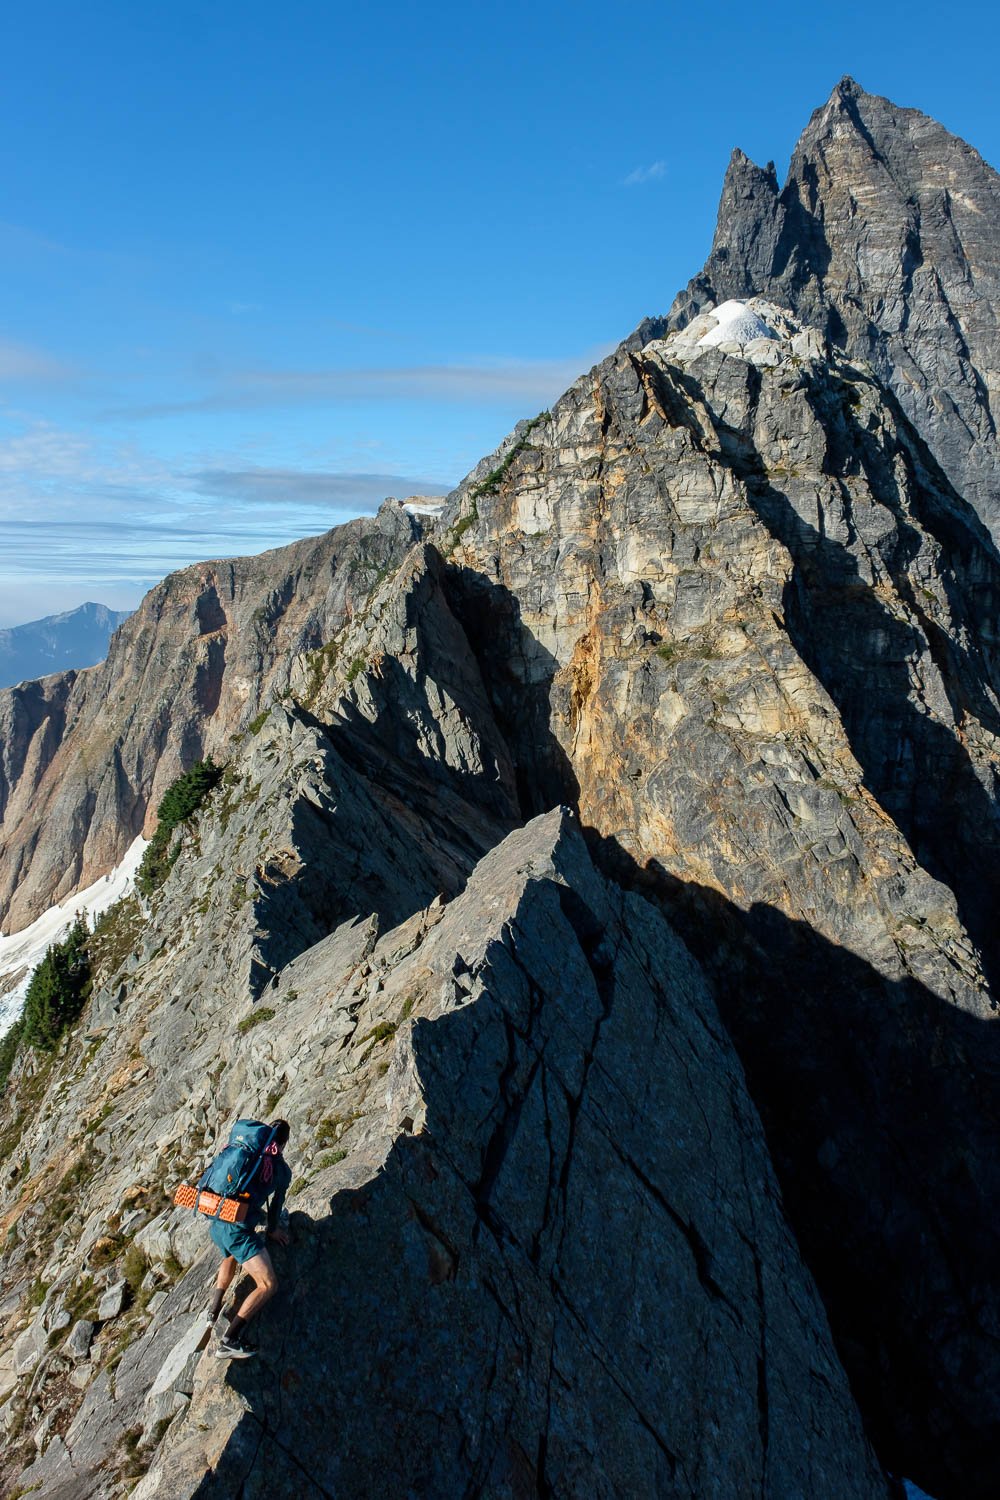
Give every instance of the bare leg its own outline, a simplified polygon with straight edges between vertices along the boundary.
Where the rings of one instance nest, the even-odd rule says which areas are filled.
[[[221,1261],[215,1284],[216,1288],[224,1292],[229,1288],[237,1269],[237,1263],[234,1257],[228,1255]]]
[[[237,1269],[237,1262],[233,1257],[227,1256],[221,1261],[215,1284],[215,1288],[210,1303],[208,1313],[208,1322],[213,1323],[217,1320],[224,1301],[226,1292],[231,1284]]]
[[[241,1304],[238,1316],[240,1328],[248,1322],[273,1295],[277,1288],[277,1281],[270,1256],[266,1248],[243,1264],[242,1270],[253,1279],[254,1286]]]

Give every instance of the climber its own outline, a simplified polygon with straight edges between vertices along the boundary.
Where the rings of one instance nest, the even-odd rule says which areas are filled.
[[[263,1159],[263,1170],[257,1173],[252,1191],[253,1213],[251,1220],[242,1224],[213,1219],[210,1232],[213,1241],[223,1254],[207,1316],[210,1327],[216,1324],[227,1292],[239,1267],[253,1279],[254,1287],[231,1314],[226,1331],[217,1337],[215,1355],[222,1360],[251,1358],[256,1351],[245,1344],[243,1337],[247,1323],[276,1292],[277,1282],[266,1240],[285,1246],[289,1241],[283,1204],[292,1174],[281,1153],[289,1138],[290,1128],[286,1121],[280,1120],[272,1123],[273,1136]],[[259,1218],[268,1197],[270,1201],[266,1216],[266,1238],[252,1228],[253,1219]]]

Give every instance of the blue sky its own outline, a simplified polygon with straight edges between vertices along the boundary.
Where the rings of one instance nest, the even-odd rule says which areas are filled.
[[[722,175],[734,144],[783,172],[798,132],[845,72],[871,90],[927,111],[1000,163],[995,77],[1000,27],[992,6],[966,4],[953,28],[927,3],[625,7],[614,3],[463,5],[236,3],[37,4],[5,9],[0,148],[0,627],[92,599],[127,608],[167,570],[202,557],[256,550],[324,529],[395,494],[449,488],[524,415],[533,415],[649,313],[664,311],[709,248]]]

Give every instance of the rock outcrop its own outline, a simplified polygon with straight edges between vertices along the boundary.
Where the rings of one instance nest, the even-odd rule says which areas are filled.
[[[57,674],[0,692],[0,921],[5,932],[22,929],[49,907],[112,869],[140,831],[152,832],[158,800],[173,779],[199,757],[220,753],[263,707],[286,690],[292,665],[302,653],[321,649],[391,567],[396,567],[419,531],[419,523],[393,501],[374,518],[355,521],[318,537],[257,556],[199,564],[167,577],[114,635],[106,662],[89,670]]]
[[[25,1385],[18,1419],[62,1396],[61,1418],[15,1483],[63,1500],[122,1494],[140,1472],[137,1497],[334,1494],[627,1495],[806,1494],[838,1500],[888,1495],[831,1342],[822,1305],[783,1217],[759,1122],[698,966],[652,906],[597,876],[571,814],[555,811],[511,835],[484,858],[454,902],[432,902],[377,938],[370,923],[345,923],[289,965],[269,992],[267,1014],[204,983],[196,1007],[183,979],[185,954],[219,932],[219,913],[205,912],[196,941],[164,952],[135,977],[117,1023],[46,1127],[73,1131],[83,1103],[134,1054],[140,1059],[99,1113],[116,1144],[87,1186],[83,1271],[101,1259],[109,1230],[149,1257],[154,1284],[170,1288],[151,1319],[141,1293],[122,1315],[77,1323],[67,1343],[45,1339],[68,1301],[80,1302],[80,1259],[53,1246],[44,1301],[17,1345]],[[249,1368],[220,1366],[206,1346],[203,1306],[213,1255],[202,1223],[156,1211],[162,1157],[237,1100],[261,1111],[276,1096],[293,1125],[299,1175],[292,1248],[278,1256],[284,1292],[261,1328],[261,1357]],[[150,940],[172,930],[224,838],[221,809],[198,826],[203,850],[156,908]],[[44,1208],[26,1224],[21,1246],[38,1245],[47,1231]],[[27,1131],[32,1164],[45,1152],[45,1133]],[[107,1224],[115,1205],[138,1202],[139,1211]],[[64,1392],[87,1387],[75,1416]]]
[[[845,78],[809,123],[795,148],[784,187],[779,189],[772,163],[762,169],[735,150],[725,180],[713,248],[705,267],[678,298],[671,315],[675,326],[724,299],[763,295],[789,308],[859,360],[867,361],[896,396],[954,486],[1000,540],[1000,446],[996,435],[1000,398],[1000,177],[972,147],[917,110],[901,108]]]
[[[995,976],[997,672],[994,639],[1000,568],[990,540],[878,380],[769,303],[749,304],[776,337],[712,342],[713,316],[676,335],[625,346],[473,475],[445,514],[442,545],[453,545],[454,606],[492,670],[487,676],[530,811],[557,796],[575,803],[617,877],[656,894],[715,972],[720,1006],[743,1055],[799,1236],[816,1271],[866,1417],[886,1457],[942,1495],[961,1473],[965,1494],[989,1494],[1000,1414],[994,1365],[1000,1286],[988,1270],[996,1256],[997,1046],[988,976]],[[954,1141],[961,1137],[969,1170],[955,1173]]]

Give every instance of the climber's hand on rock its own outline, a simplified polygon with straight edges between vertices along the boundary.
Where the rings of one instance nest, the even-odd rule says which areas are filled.
[[[276,1229],[268,1232],[267,1238],[281,1245],[285,1246],[289,1244],[289,1234],[285,1229],[280,1227]]]

